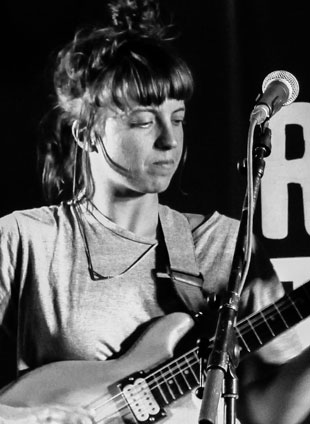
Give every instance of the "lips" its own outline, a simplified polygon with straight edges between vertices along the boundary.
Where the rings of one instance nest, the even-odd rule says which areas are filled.
[[[152,163],[157,166],[170,167],[174,166],[174,160],[170,159],[172,160],[159,160]]]
[[[158,160],[153,162],[152,164],[152,168],[155,173],[155,174],[166,175],[170,175],[175,169],[175,161],[171,159],[172,160]]]

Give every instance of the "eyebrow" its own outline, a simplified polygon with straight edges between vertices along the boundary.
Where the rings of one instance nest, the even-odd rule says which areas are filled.
[[[185,107],[181,107],[173,111],[173,113],[184,111],[185,113],[186,108]]]
[[[143,112],[143,111],[155,113],[158,112],[158,107],[150,106],[138,106],[130,110],[129,114],[131,114],[137,112]],[[185,112],[186,109],[185,106],[182,106],[177,109],[172,111],[172,113],[175,113],[183,111]]]

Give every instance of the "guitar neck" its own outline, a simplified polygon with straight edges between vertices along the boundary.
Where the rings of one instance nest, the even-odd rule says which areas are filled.
[[[309,300],[310,302],[310,281],[291,292],[283,296],[281,299],[258,312],[238,322],[236,329],[236,333],[241,351],[241,358],[247,354],[256,350],[277,336],[298,323],[310,315]],[[157,399],[161,399],[163,404],[167,405],[185,394],[199,385],[200,367],[198,348],[196,347],[186,353],[152,372],[148,377],[149,382],[153,392]]]
[[[310,310],[309,306],[310,300],[310,281],[291,292],[285,295],[276,302],[255,313],[251,316],[239,321],[236,327],[236,332],[242,356],[256,350],[270,341],[274,338],[303,320],[310,315]]]
[[[163,358],[167,358],[187,331],[192,328],[193,322],[186,314],[176,315],[172,314],[157,321],[141,339],[141,345],[136,346],[120,361],[109,361],[105,364],[107,382],[102,381],[104,363],[100,364],[96,361],[62,361],[44,366],[24,375],[14,383],[1,392],[1,403],[9,405],[40,405],[45,403],[62,401],[64,397],[75,405],[87,404],[96,410],[96,422],[115,422],[135,422],[139,423],[154,422],[166,416],[166,407],[200,385],[200,359],[197,345],[182,355],[162,363]],[[309,316],[310,281],[262,310],[238,322],[235,329],[241,350],[241,358],[270,341],[278,335]],[[151,355],[148,343],[155,349],[158,337],[162,337],[163,341],[155,360],[143,360],[143,354]],[[123,377],[128,368],[138,370],[125,378]],[[133,363],[136,354],[143,364]],[[211,350],[215,338],[212,338],[209,346]],[[151,365],[156,363],[160,365],[150,370]],[[49,381],[55,382],[55,384],[45,384]],[[110,381],[116,381],[111,386]],[[143,368],[150,371],[144,372]]]

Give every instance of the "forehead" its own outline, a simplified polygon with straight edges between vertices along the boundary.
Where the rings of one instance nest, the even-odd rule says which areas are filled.
[[[164,102],[159,105],[142,105],[134,101],[130,101],[126,102],[126,107],[123,109],[121,109],[115,105],[108,108],[106,117],[118,116],[127,117],[140,112],[148,112],[156,114],[166,113],[169,114],[173,113],[177,111],[181,111],[185,110],[185,104],[183,100],[170,99],[166,99]]]
[[[133,105],[129,109],[127,113],[133,113],[137,111],[146,111],[144,110],[150,111],[155,113],[158,112],[169,112],[173,113],[174,111],[182,109],[183,110],[185,109],[185,105],[183,100],[170,99],[166,99],[164,102],[159,105],[152,105],[146,106],[137,104]]]

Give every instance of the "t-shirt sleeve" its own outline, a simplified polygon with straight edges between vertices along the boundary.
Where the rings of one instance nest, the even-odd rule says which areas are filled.
[[[285,295],[285,290],[276,273],[262,245],[257,238],[255,238],[251,263],[245,287],[243,288],[240,305],[239,321],[252,315],[251,324],[255,323],[255,319],[253,319],[253,313],[262,311],[266,307],[273,304]],[[294,327],[287,329],[285,324],[282,327],[284,331],[278,331],[276,327],[274,332],[269,325],[269,330],[271,341],[266,343],[262,343],[262,347],[258,349],[257,353],[265,362],[279,364],[286,362],[301,352],[303,348],[300,338]],[[255,326],[253,329],[249,324],[248,328],[255,341],[259,339],[259,334],[255,332]],[[258,321],[268,317],[266,312],[258,314],[256,321]],[[272,333],[276,334],[272,338]]]
[[[239,226],[239,222],[223,215],[215,213],[197,229],[193,233],[196,254],[199,265],[204,278],[204,291],[206,298],[214,293],[221,298],[225,293],[229,280]],[[261,244],[254,237],[253,250],[250,267],[246,283],[242,291],[239,308],[238,321],[250,316],[284,296],[284,289],[268,257]],[[300,353],[302,349],[302,345],[296,330],[292,328],[279,335],[258,350],[258,353],[263,361],[270,363],[283,363]]]
[[[17,270],[17,266],[19,258],[19,236],[18,227],[15,218],[11,215],[0,219],[0,388],[16,377],[17,333],[17,309],[18,305]]]

